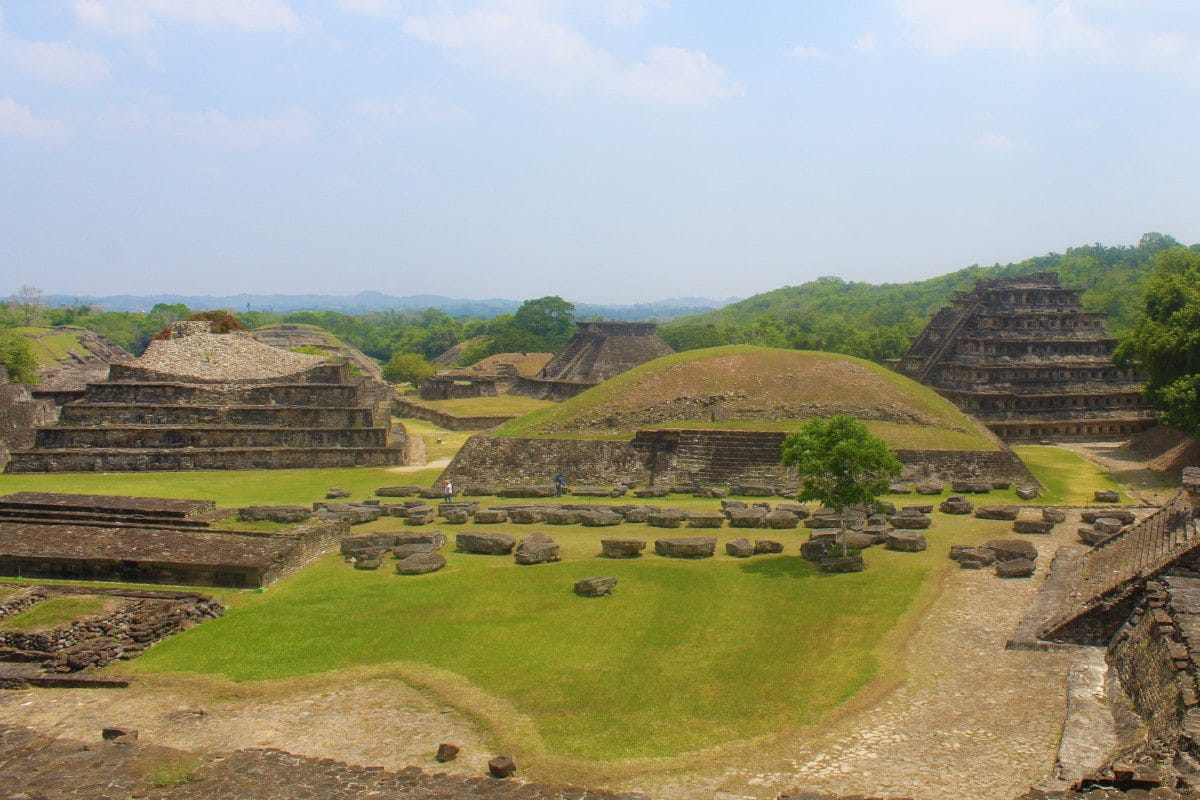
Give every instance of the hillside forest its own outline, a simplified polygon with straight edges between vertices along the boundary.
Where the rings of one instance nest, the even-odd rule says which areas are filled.
[[[1120,337],[1134,329],[1142,315],[1142,297],[1150,279],[1152,262],[1160,251],[1181,246],[1172,236],[1148,232],[1133,246],[1086,245],[1003,265],[969,266],[952,273],[921,281],[875,285],[828,277],[759,294],[715,311],[660,321],[659,335],[678,351],[730,344],[750,344],[841,353],[881,362],[901,355],[938,307],[949,304],[955,291],[970,289],[978,280],[1057,270],[1064,286],[1084,289],[1083,300],[1087,310],[1106,314],[1110,332]],[[500,352],[553,352],[571,336],[576,317],[574,304],[554,296],[525,300],[515,312],[486,318],[450,315],[441,310],[372,312],[353,315],[325,309],[280,313],[260,311],[231,312],[246,329],[274,323],[310,324],[323,328],[386,365],[397,355],[430,359],[465,341],[458,363],[462,366]],[[79,326],[103,334],[134,354],[141,354],[157,331],[195,311],[180,303],[158,303],[149,312],[109,311],[79,303],[49,307],[41,303],[38,289],[24,286],[0,311],[0,332],[16,333],[32,326]],[[0,353],[8,353],[15,347],[7,336],[0,340]],[[1200,253],[1200,244],[1187,249]]]

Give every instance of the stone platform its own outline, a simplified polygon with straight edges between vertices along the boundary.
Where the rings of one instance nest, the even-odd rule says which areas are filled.
[[[380,395],[380,382],[368,376],[353,376],[347,361],[279,350],[243,334],[216,334],[191,327],[202,323],[180,323],[173,338],[154,342],[144,355],[130,364],[113,364],[107,380],[89,384],[82,398],[64,406],[56,425],[38,428],[33,446],[13,452],[9,472],[117,471],[350,467],[405,463],[408,446],[403,427],[393,431],[389,398]]]

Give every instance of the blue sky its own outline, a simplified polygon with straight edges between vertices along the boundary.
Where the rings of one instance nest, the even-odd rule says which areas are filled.
[[[1083,243],[1132,244],[1147,230],[1200,242],[1200,3],[1189,0],[863,0],[859,2],[670,2],[655,0],[0,0],[0,295],[27,283],[55,293],[387,292],[521,298],[552,294],[589,302],[639,302],[674,296],[739,297],[827,275],[874,282],[916,280],[974,263],[1008,262]]]

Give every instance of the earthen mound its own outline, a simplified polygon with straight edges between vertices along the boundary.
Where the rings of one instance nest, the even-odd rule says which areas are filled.
[[[564,437],[629,435],[638,430],[656,427],[758,428],[782,431],[810,418],[844,412],[886,428],[909,425],[939,432],[961,449],[994,449],[996,441],[974,421],[932,391],[869,361],[834,354],[744,346],[729,346],[673,354],[642,365],[562,403],[518,419],[497,431],[502,436]]]

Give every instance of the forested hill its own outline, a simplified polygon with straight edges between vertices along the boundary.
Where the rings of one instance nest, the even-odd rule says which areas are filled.
[[[1131,329],[1137,318],[1143,291],[1154,255],[1164,249],[1181,245],[1173,237],[1147,232],[1135,246],[1086,245],[1005,265],[971,266],[946,275],[911,283],[873,285],[828,277],[763,293],[711,312],[681,318],[660,327],[660,335],[678,351],[734,343],[745,343],[846,353],[878,361],[901,356],[907,349],[909,337],[918,334],[938,307],[950,304],[956,290],[969,290],[981,279],[1015,276],[1037,271],[1058,271],[1063,286],[1084,289],[1083,301],[1087,310],[1107,314],[1109,330],[1117,336]]]

